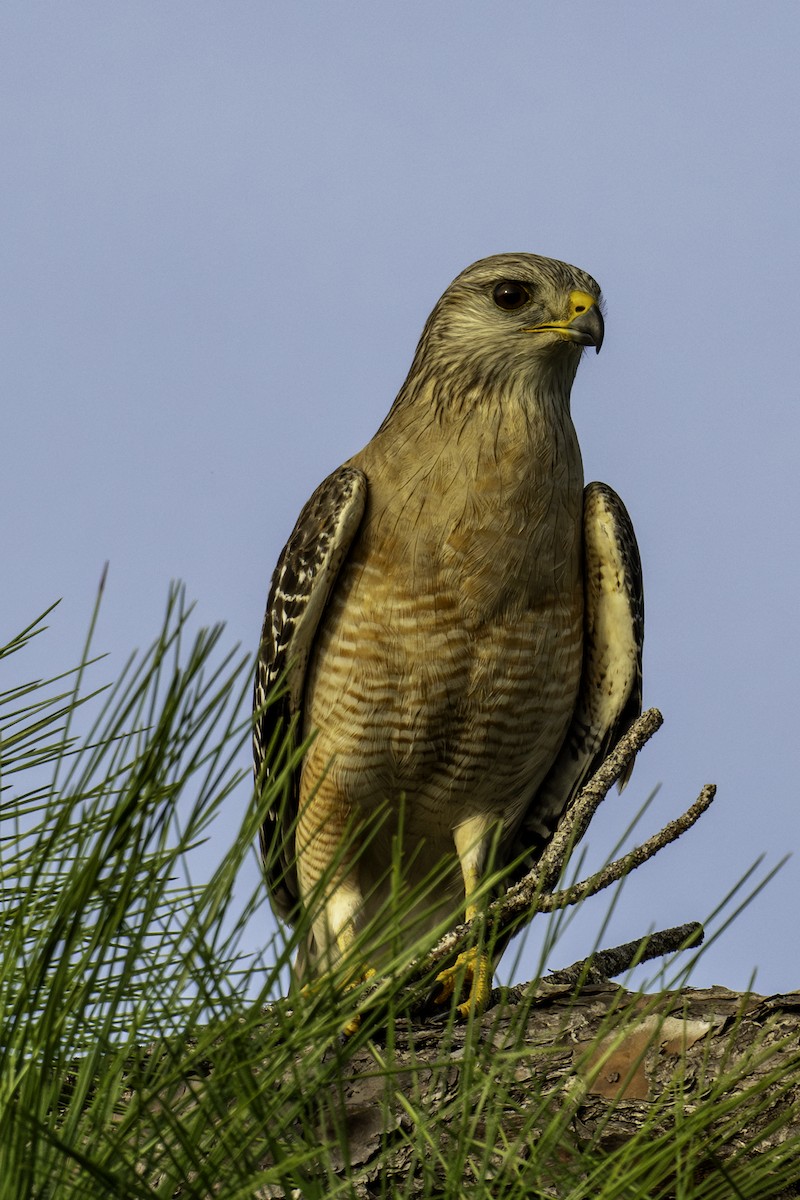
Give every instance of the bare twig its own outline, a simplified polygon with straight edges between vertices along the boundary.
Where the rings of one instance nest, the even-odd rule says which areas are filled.
[[[500,944],[540,912],[550,912],[573,905],[613,884],[640,866],[691,827],[713,802],[716,786],[707,784],[687,811],[642,844],[584,880],[557,891],[550,890],[561,876],[575,845],[580,841],[597,809],[629,763],[664,722],[660,712],[650,708],[632,726],[563,815],[554,835],[537,864],[521,879],[470,921],[454,926],[410,972],[407,985],[412,1009],[425,1007],[427,992],[418,990],[421,982],[430,976],[443,960],[451,959],[469,945],[477,930],[490,946]],[[698,922],[654,934],[595,954],[547,977],[544,983],[600,982],[625,971],[631,966],[703,941],[703,928]],[[382,989],[378,978],[364,990],[362,1004]]]
[[[644,863],[690,828],[710,806],[716,794],[716,785],[710,784],[704,787],[694,804],[683,814],[641,845],[608,865],[593,876],[570,887],[554,893],[542,893],[536,897],[537,912],[549,912],[575,904],[587,897],[594,895],[630,873]]]
[[[599,984],[623,973],[634,966],[689,947],[702,944],[704,937],[703,927],[698,921],[676,926],[615,947],[600,951],[567,967],[551,973],[542,979],[542,984],[572,987],[579,982]]]
[[[420,965],[419,976],[426,974],[434,965],[464,948],[469,938],[472,926],[479,922],[496,940],[520,923],[524,916],[530,921],[538,911],[550,911],[559,905],[550,904],[547,888],[560,875],[572,849],[584,834],[592,818],[613,784],[620,778],[629,762],[662,725],[663,717],[657,709],[650,709],[637,720],[580,793],[561,820],[555,834],[539,862],[518,882],[470,922],[461,923],[444,935]],[[575,890],[585,885],[576,884]]]
[[[534,891],[550,887],[560,875],[574,847],[581,840],[597,810],[614,784],[623,774],[629,763],[663,724],[663,716],[658,709],[650,708],[637,719],[579,794],[561,820],[552,838],[534,869],[538,877]],[[524,890],[525,879],[516,886]]]

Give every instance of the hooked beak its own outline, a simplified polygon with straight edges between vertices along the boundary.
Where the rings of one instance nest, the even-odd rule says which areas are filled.
[[[598,354],[602,345],[604,336],[604,321],[596,298],[585,292],[576,290],[569,294],[569,314],[565,320],[548,322],[532,327],[526,327],[521,331],[530,333],[552,331],[564,339],[585,346],[594,345]]]

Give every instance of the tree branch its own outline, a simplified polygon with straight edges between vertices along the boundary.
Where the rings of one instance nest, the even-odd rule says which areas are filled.
[[[540,893],[535,898],[536,912],[549,912],[575,904],[588,897],[594,895],[632,872],[689,829],[710,806],[716,796],[716,785],[710,784],[704,787],[694,804],[684,813],[640,846],[611,863],[591,877],[555,893]]]
[[[572,987],[579,983],[601,984],[629,970],[634,966],[692,946],[699,946],[704,940],[703,926],[698,921],[660,931],[606,950],[599,951],[564,968],[551,973],[542,979],[542,984]]]
[[[529,922],[539,911],[548,911],[577,902],[579,889],[586,888],[586,896],[601,888],[596,884],[604,874],[636,855],[640,848],[590,879],[562,893],[550,893],[547,889],[560,875],[574,847],[584,835],[595,813],[613,785],[622,775],[630,761],[663,724],[663,717],[657,709],[649,709],[633,724],[563,816],[551,841],[537,864],[521,879],[471,921],[461,923],[445,934],[414,972],[413,981],[427,975],[434,966],[465,948],[475,925],[485,929],[487,936],[496,940],[518,928],[526,917]],[[561,903],[554,903],[554,896],[569,896]],[[613,878],[601,884],[607,887]]]

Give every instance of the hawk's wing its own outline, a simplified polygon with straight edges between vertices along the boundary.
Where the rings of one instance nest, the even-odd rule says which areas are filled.
[[[255,719],[253,737],[254,766],[257,784],[261,786],[272,765],[271,760],[288,734],[295,744],[301,735],[303,696],[307,666],[317,628],[337,577],[360,524],[366,503],[367,483],[363,471],[343,465],[326,478],[304,506],[273,574],[263,627],[254,688]],[[297,812],[299,763],[289,775],[286,798],[280,810],[270,810],[261,829],[260,843],[271,901],[277,913],[285,919],[292,919],[298,896],[294,851],[294,824]],[[279,681],[284,685],[269,705],[270,689]]]
[[[642,654],[644,623],[644,604],[640,556],[631,520],[621,498],[606,484],[593,482],[584,491],[584,649],[581,681],[572,720],[560,752],[528,809],[520,833],[522,850],[544,848],[563,812],[642,711]],[[619,783],[622,789],[632,770],[632,762]]]

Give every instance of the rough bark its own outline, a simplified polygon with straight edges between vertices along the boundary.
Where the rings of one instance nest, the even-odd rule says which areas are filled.
[[[441,1016],[425,1021],[397,1020],[388,1031],[361,1029],[354,1042],[331,1044],[329,1086],[311,1091],[299,1136],[321,1147],[320,1172],[313,1195],[333,1172],[349,1182],[343,1194],[359,1197],[488,1194],[502,1196],[509,1171],[516,1183],[530,1178],[530,1196],[563,1197],[620,1148],[638,1143],[643,1158],[657,1145],[682,1171],[684,1197],[687,1176],[699,1182],[716,1173],[721,1189],[709,1194],[736,1197],[735,1172],[763,1163],[763,1187],[746,1195],[788,1200],[800,1196],[800,992],[768,997],[736,993],[720,987],[669,992],[656,996],[634,995],[610,983],[585,984],[577,994],[573,984],[544,983],[498,990],[480,1021],[461,1025]],[[202,1082],[195,1076],[171,1098],[174,1109],[202,1104]],[[253,1194],[263,1200],[306,1195],[304,1186],[261,1185]],[[448,1175],[467,1131],[476,1150],[459,1169],[457,1189]],[[255,1154],[254,1176],[277,1165],[264,1140],[262,1155]],[[283,1082],[295,1091],[305,1072],[300,1059]],[[659,1185],[658,1197],[673,1195],[667,1166],[667,1183]],[[225,1195],[223,1182],[212,1194]]]
[[[500,1172],[510,1156],[518,1158],[521,1169],[537,1155],[537,1135],[555,1116],[560,1129],[557,1153],[580,1168],[581,1155],[611,1152],[647,1126],[648,1141],[671,1136],[677,1121],[706,1103],[720,1110],[708,1126],[706,1159],[697,1163],[699,1173],[725,1170],[725,1163],[741,1153],[756,1157],[784,1146],[794,1157],[800,1136],[800,991],[766,998],[714,988],[636,997],[611,984],[585,986],[577,997],[571,987],[541,983],[533,992],[522,986],[501,992],[478,1025],[451,1025],[442,1018],[418,1027],[405,1022],[394,1029],[392,1051],[371,1040],[353,1055],[339,1089],[329,1098],[347,1128],[350,1164],[363,1197],[392,1193],[392,1178],[410,1198],[423,1193],[422,1169],[413,1147],[417,1139],[402,1136],[416,1119],[425,1118],[442,1154],[438,1170],[446,1162],[448,1137],[457,1138],[463,1112],[483,1103],[486,1113],[475,1133],[494,1139],[489,1161]],[[510,1096],[502,1088],[503,1113],[491,1112],[491,1065],[505,1054],[518,1057]],[[769,1194],[788,1198],[800,1195],[800,1160],[796,1183]],[[735,1096],[741,1101],[731,1114],[724,1102]],[[268,1189],[259,1194],[275,1198],[283,1193]],[[537,1163],[536,1177],[542,1179],[542,1163]],[[469,1179],[463,1179],[464,1193],[469,1194]],[[539,1114],[531,1122],[531,1104]],[[389,1087],[383,1069],[391,1071]]]

